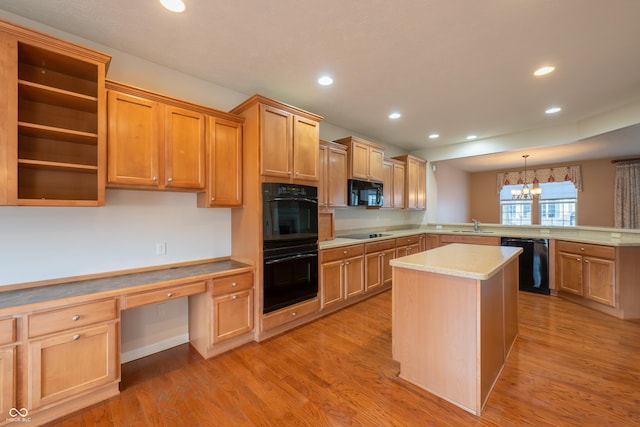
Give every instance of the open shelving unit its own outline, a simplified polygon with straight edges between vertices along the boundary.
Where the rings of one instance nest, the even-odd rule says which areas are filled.
[[[24,205],[98,206],[104,203],[104,190],[99,188],[101,183],[99,114],[100,108],[100,70],[98,64],[18,41],[18,115],[17,204]]]

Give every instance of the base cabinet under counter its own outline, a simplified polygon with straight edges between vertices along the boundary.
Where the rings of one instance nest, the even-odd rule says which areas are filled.
[[[8,412],[16,406],[16,332],[15,325],[16,321],[14,318],[0,319],[0,425],[2,425],[4,420],[12,415]]]

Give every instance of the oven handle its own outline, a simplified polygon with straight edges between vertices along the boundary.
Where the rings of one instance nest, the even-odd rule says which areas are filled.
[[[285,197],[277,197],[272,199],[274,201],[299,201],[317,204],[317,200],[313,199],[296,197],[289,198]]]
[[[265,261],[265,265],[269,265],[299,259],[315,257],[319,256],[318,255],[317,253],[311,253],[309,254],[300,254],[284,258],[280,258],[278,259]]]

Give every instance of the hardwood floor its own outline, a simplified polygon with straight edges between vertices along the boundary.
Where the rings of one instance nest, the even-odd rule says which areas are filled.
[[[122,426],[313,426],[467,426],[640,426],[640,323],[620,320],[551,296],[520,293],[520,334],[481,417],[474,416],[459,408],[397,378],[399,367],[391,358],[391,291],[385,293],[263,343],[252,343],[209,360],[204,360],[186,344],[122,366],[121,395],[61,419],[50,425],[73,426],[83,425]]]

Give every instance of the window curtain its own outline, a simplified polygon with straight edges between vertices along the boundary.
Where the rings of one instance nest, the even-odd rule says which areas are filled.
[[[614,203],[615,228],[621,228],[640,229],[640,161],[623,161],[616,164]]]
[[[582,184],[581,167],[578,165],[571,166],[551,168],[527,170],[525,175],[524,171],[501,172],[497,174],[497,193],[499,194],[504,185],[511,185],[522,184],[526,182],[529,184],[549,182],[571,181],[578,191],[582,191]]]

